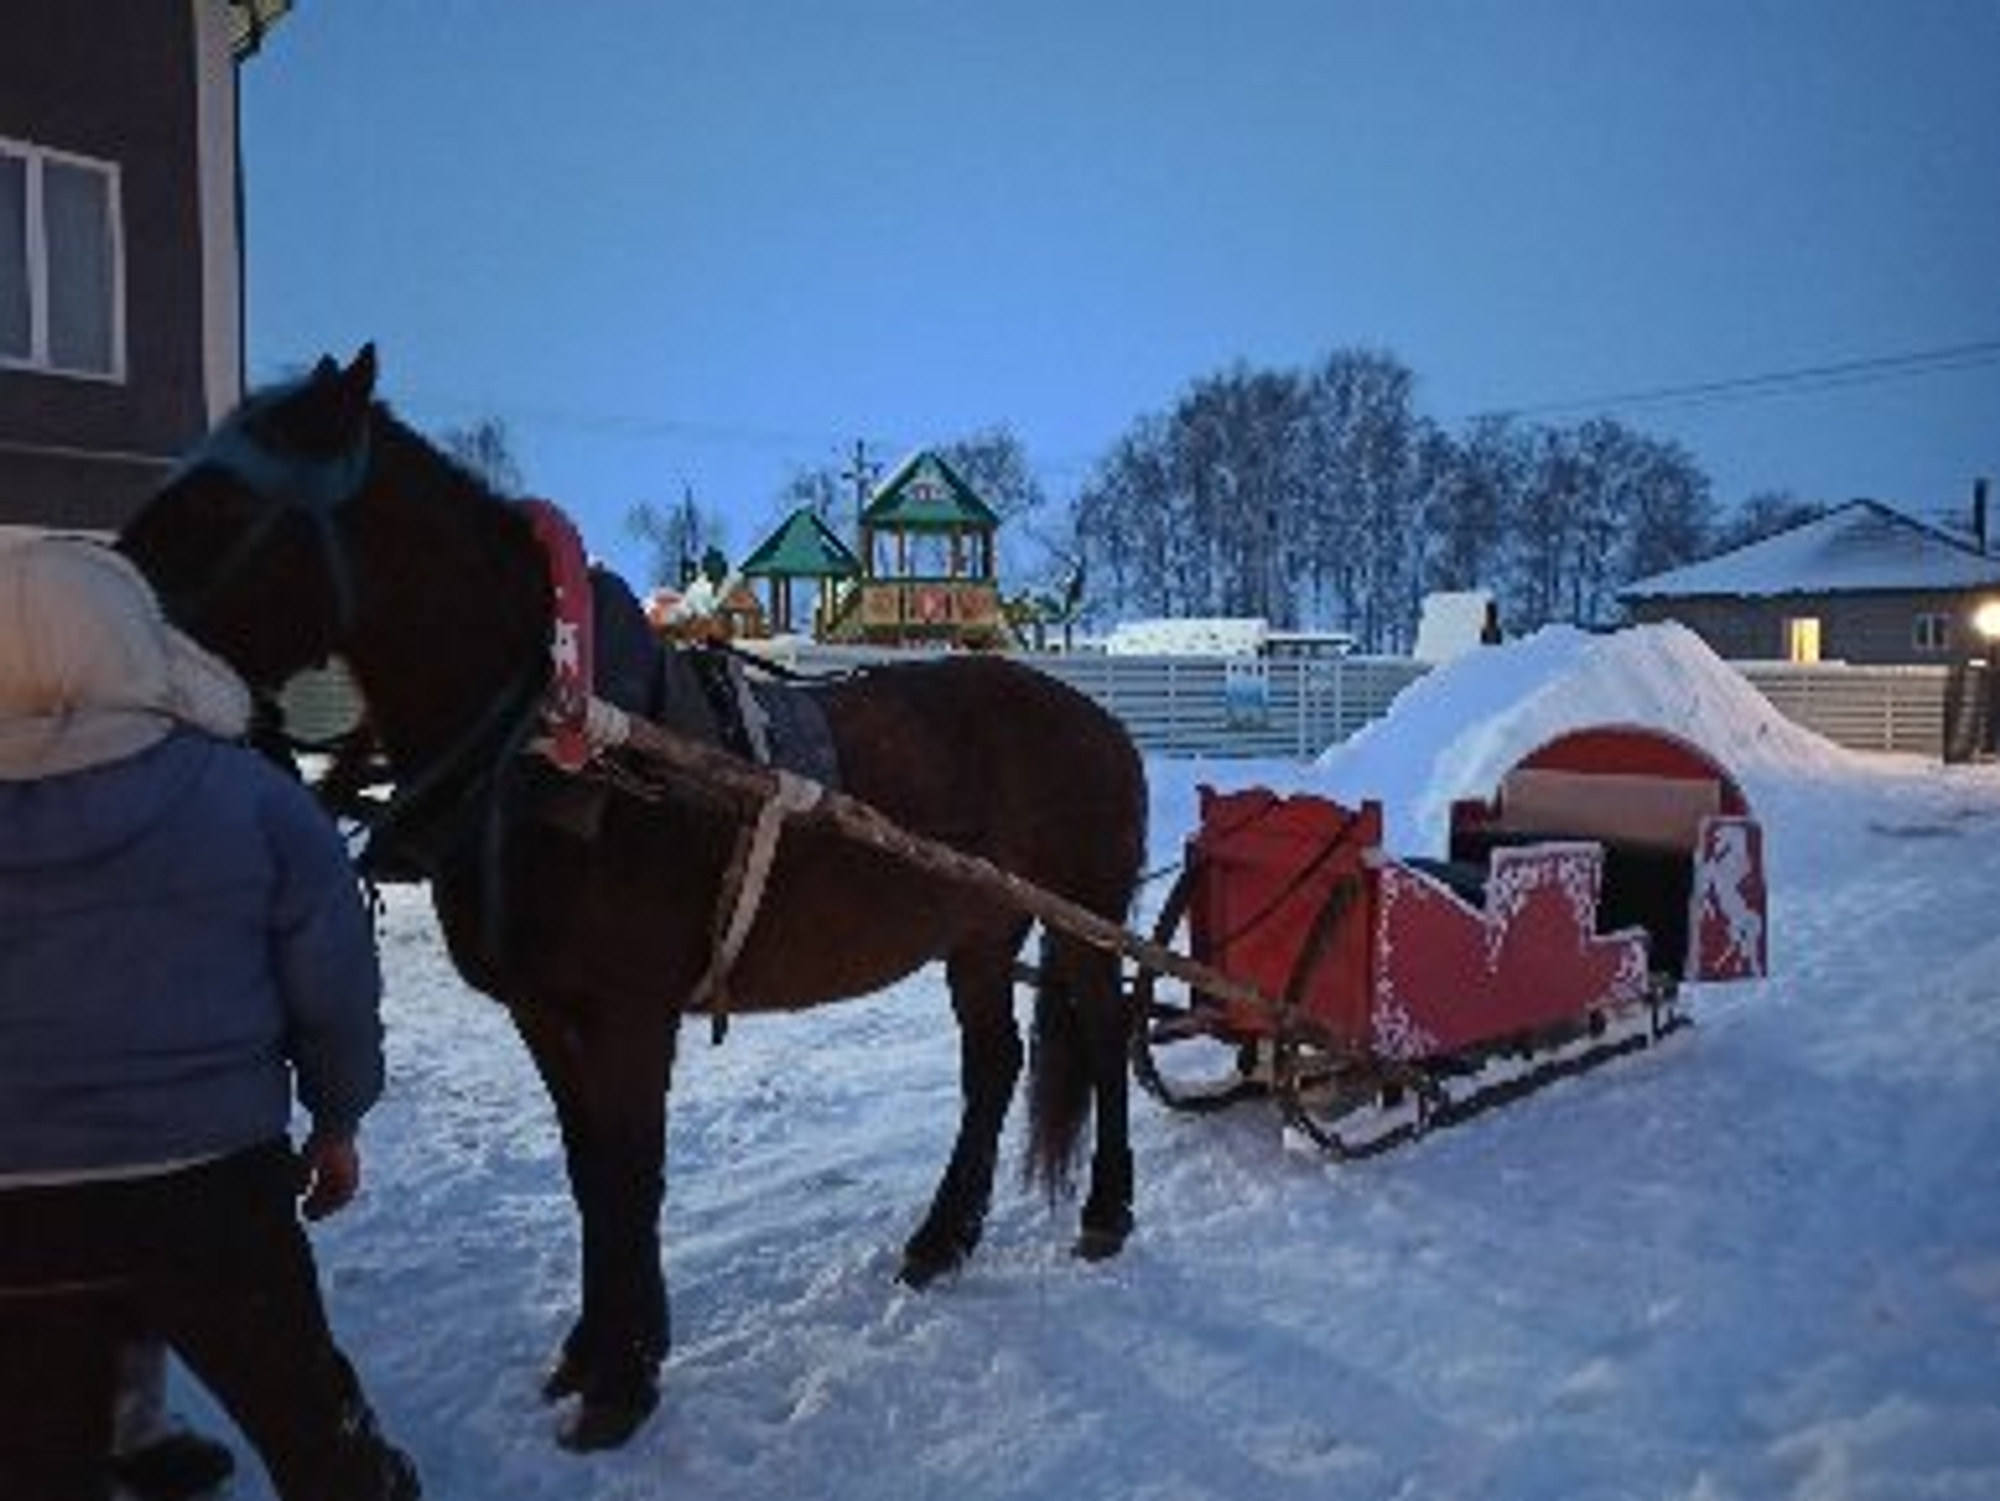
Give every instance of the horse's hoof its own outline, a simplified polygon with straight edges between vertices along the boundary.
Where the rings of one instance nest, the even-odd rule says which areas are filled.
[[[1074,1255],[1087,1262],[1098,1262],[1110,1259],[1121,1252],[1127,1238],[1127,1230],[1087,1229],[1081,1231],[1073,1249]]]
[[[544,1403],[555,1403],[580,1393],[585,1389],[588,1373],[582,1362],[566,1353],[561,1355],[546,1373],[540,1385],[540,1394]]]
[[[615,1403],[585,1400],[558,1431],[557,1440],[561,1447],[572,1453],[585,1453],[621,1447],[642,1427],[659,1403],[656,1392],[641,1400]]]
[[[927,1227],[918,1231],[906,1244],[898,1281],[916,1290],[922,1290],[941,1278],[962,1268],[976,1250],[981,1237],[979,1225],[940,1233]]]
[[[897,1276],[897,1282],[914,1290],[921,1291],[929,1287],[940,1278],[956,1271],[963,1262],[963,1256],[938,1258],[907,1251]]]

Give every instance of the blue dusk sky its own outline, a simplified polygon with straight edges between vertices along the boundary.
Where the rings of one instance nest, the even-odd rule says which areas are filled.
[[[1015,431],[1054,498],[1066,501],[1130,424],[1232,363],[1296,369],[1344,347],[1389,350],[1415,372],[1417,409],[1451,427],[1503,409],[1564,425],[1603,412],[1688,447],[1727,506],[1768,488],[1832,502],[1867,495],[1931,517],[1965,509],[1975,475],[2000,476],[2000,2],[1978,0],[797,0],[302,0],[243,74],[252,383],[376,340],[388,399],[420,428],[504,419],[531,487],[572,509],[596,551],[635,568],[626,510],[694,494],[740,556],[778,519],[775,493],[794,470],[842,463],[857,438],[879,462],[1001,424]]]

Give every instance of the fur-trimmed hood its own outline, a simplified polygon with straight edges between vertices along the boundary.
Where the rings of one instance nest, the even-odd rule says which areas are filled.
[[[250,694],[232,670],[166,621],[149,584],[128,559],[102,544],[76,537],[41,537],[0,546],[0,781],[36,780],[118,762],[158,743],[179,723],[231,740],[244,734],[250,714]]]

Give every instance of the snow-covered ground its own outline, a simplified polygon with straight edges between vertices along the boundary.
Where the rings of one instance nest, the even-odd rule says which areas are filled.
[[[577,1278],[574,1228],[549,1109],[501,1014],[455,980],[418,891],[392,891],[385,929],[392,1087],[365,1134],[371,1182],[360,1204],[316,1232],[335,1320],[392,1429],[420,1458],[430,1496],[453,1501],[984,1498],[1562,1498],[1566,1501],[1944,1501],[2000,1495],[2000,772],[1845,754],[1786,723],[1685,633],[1665,627],[1606,639],[1555,631],[1462,658],[1411,689],[1392,716],[1318,766],[1153,761],[1155,857],[1170,860],[1191,820],[1195,783],[1304,785],[1385,799],[1396,850],[1422,852],[1450,798],[1565,724],[1616,718],[1662,724],[1707,745],[1738,773],[1768,828],[1774,975],[1767,983],[1694,992],[1695,1026],[1664,1045],[1377,1160],[1342,1167],[1288,1145],[1265,1107],[1194,1119],[1136,1100],[1141,1228],[1122,1259],[1089,1267],[1065,1254],[1074,1217],[1020,1191],[1002,1194],[982,1252],[957,1280],[919,1295],[895,1284],[896,1252],[931,1190],[956,1117],[955,1041],[939,976],[930,971],[874,998],[791,1020],[740,1020],[722,1049],[688,1027],[672,1112],[667,1248],[677,1334],[661,1412],[626,1450],[580,1459],[557,1450],[535,1377],[568,1319]],[[216,1422],[198,1391],[182,1390],[183,1407]],[[236,1494],[269,1496],[253,1464]]]

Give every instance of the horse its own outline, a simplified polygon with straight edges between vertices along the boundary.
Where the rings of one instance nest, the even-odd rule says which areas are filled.
[[[745,816],[694,791],[650,797],[604,792],[587,820],[552,816],[569,788],[592,785],[593,766],[571,774],[531,751],[549,678],[554,584],[525,510],[440,451],[378,400],[373,345],[343,364],[325,356],[308,375],[255,391],[179,463],[116,541],[156,587],[166,613],[269,697],[298,671],[338,658],[354,679],[424,871],[449,956],[467,984],[504,1005],[553,1103],[580,1228],[581,1302],[542,1383],[550,1402],[573,1398],[556,1437],[578,1451],[624,1444],[655,1410],[671,1333],[660,1249],[666,1107],[681,1015],[720,1004],[697,993],[715,947],[719,903]],[[1028,917],[802,819],[780,836],[749,941],[728,972],[730,1013],[790,1011],[868,994],[941,959],[960,1040],[961,1110],[950,1154],[927,1210],[902,1249],[899,1279],[918,1288],[959,1270],[981,1241],[1004,1123],[1027,1064],[1024,1177],[1056,1196],[1072,1190],[1094,1116],[1076,1255],[1095,1261],[1118,1253],[1134,1226],[1127,1076],[1129,1011],[1116,957],[1060,931],[1043,931],[1027,1049],[1013,1007]],[[1142,762],[1123,726],[1092,700],[1034,669],[993,654],[962,653],[870,668],[814,687],[845,790],[909,831],[971,853],[1117,923],[1126,920],[1143,864],[1147,796]]]

